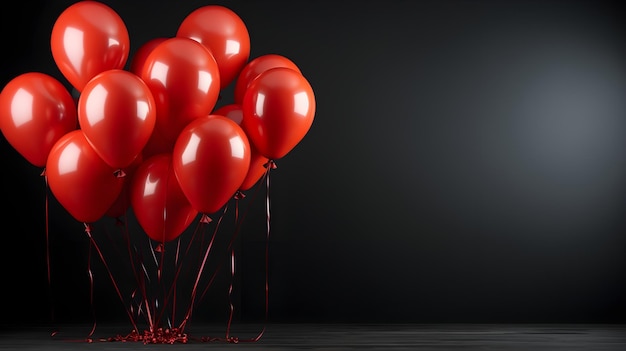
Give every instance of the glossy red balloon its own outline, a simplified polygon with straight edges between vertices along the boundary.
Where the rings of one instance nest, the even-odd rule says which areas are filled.
[[[37,72],[30,72],[19,75],[7,83],[0,94],[0,128],[5,138],[14,149],[30,163],[38,167],[45,167],[49,153],[55,142],[67,133],[78,128],[76,106],[70,93],[58,80],[46,74]]]
[[[223,116],[211,115],[193,121],[183,129],[174,147],[173,155],[173,168],[182,190],[192,205],[198,212],[206,214],[214,213],[227,203],[239,188],[246,176],[250,165],[250,147],[249,142],[242,128],[235,122]]]
[[[116,200],[122,190],[124,179],[115,175],[115,169],[106,164],[98,155],[80,130],[74,130],[65,135],[57,141],[50,152],[47,162],[45,174],[51,191],[60,204],[78,221],[86,223],[92,223],[104,216],[107,211]]]
[[[233,11],[226,7],[218,5],[206,5],[195,10],[186,16],[179,26],[176,36],[188,38],[195,40],[207,47],[212,53],[218,63],[220,78],[220,89],[227,87],[237,76],[247,62],[250,54],[250,38],[248,30],[242,19]]]
[[[138,222],[147,235],[152,239],[162,243],[170,241],[181,235],[187,227],[191,224],[198,212],[192,207],[183,193],[173,172],[171,154],[159,154],[144,160],[133,176],[130,190],[131,206]]]
[[[244,180],[240,186],[238,190],[244,191],[248,190],[258,183],[259,181],[264,175],[267,169],[266,166],[268,162],[268,158],[260,154],[251,143],[251,157],[249,170]]]
[[[169,38],[163,37],[158,37],[149,40],[140,46],[132,57],[129,70],[139,76],[140,76],[143,69],[144,64],[147,57],[158,44],[159,44],[168,39]]]
[[[50,40],[53,59],[61,72],[74,88],[81,91],[88,81],[103,71],[111,69],[122,69],[126,63],[129,55],[130,45],[129,35],[126,25],[118,13],[108,6],[98,1],[78,1],[65,9],[56,20],[53,26]]]
[[[112,167],[123,169],[130,165],[141,152],[151,136],[156,120],[156,114],[155,101],[149,88],[139,77],[132,73],[124,70],[115,69],[103,72],[98,75],[88,82],[80,96],[78,104],[78,120],[81,128],[88,140],[102,159]]]
[[[303,75],[291,69],[283,67],[277,67],[265,71],[252,81],[246,92],[242,106],[243,116],[242,125],[248,136],[250,141],[262,155],[272,160],[280,159],[292,150],[304,137],[308,132],[314,120],[316,105],[314,93],[310,84]]]
[[[157,45],[146,58],[141,76],[151,90],[156,103],[157,120],[155,128],[166,142],[173,144],[184,126],[198,117],[206,117],[214,108],[220,92],[220,79],[217,63],[209,50],[196,41],[186,38],[170,38]]]
[[[245,93],[251,81],[259,75],[269,69],[279,67],[284,67],[289,68],[301,73],[299,67],[290,59],[284,56],[276,54],[267,54],[257,57],[246,64],[240,73],[236,81],[234,91],[234,102],[238,104],[242,104]]]
[[[257,183],[264,174],[266,170],[265,166],[269,160],[268,158],[260,154],[253,144],[250,143],[250,152],[251,156],[250,165],[247,175],[239,189],[240,190],[244,191],[249,189]],[[240,105],[236,104],[227,104],[214,111],[213,115],[225,116],[240,125],[243,118],[243,113]]]
[[[116,200],[107,211],[106,215],[113,218],[117,218],[121,217],[126,214],[127,210],[131,207],[130,198],[130,190],[132,182],[133,177],[136,171],[139,166],[143,161],[143,157],[140,153],[136,158],[124,171],[123,182],[123,186],[121,191]]]
[[[218,115],[227,117],[232,120],[236,123],[240,125],[243,119],[243,113],[240,105],[235,103],[227,104],[215,109],[212,115]]]
[[[161,136],[155,127],[147,143],[142,151],[142,154],[145,159],[151,156],[162,153],[172,153],[175,141],[176,140],[167,140]]]

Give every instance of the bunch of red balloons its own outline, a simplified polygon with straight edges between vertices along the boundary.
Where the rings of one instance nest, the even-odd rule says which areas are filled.
[[[139,223],[149,237],[160,242],[171,241],[181,234],[198,214],[210,214],[219,210],[239,191],[247,190],[260,180],[268,163],[284,157],[305,137],[313,122],[316,104],[312,87],[296,64],[281,54],[266,54],[250,60],[250,38],[246,25],[234,11],[220,5],[207,5],[196,9],[184,17],[173,37],[153,38],[145,43],[130,57],[129,33],[123,20],[111,7],[96,1],[78,1],[64,10],[57,19],[52,29],[50,42],[52,55],[57,67],[77,94],[72,95],[63,83],[45,73],[30,72],[19,75],[7,83],[0,95],[0,128],[7,141],[30,163],[44,169],[50,189],[60,204],[79,222],[92,223],[107,215],[117,217],[132,209]],[[235,88],[232,102],[217,108],[218,100],[231,82]]]

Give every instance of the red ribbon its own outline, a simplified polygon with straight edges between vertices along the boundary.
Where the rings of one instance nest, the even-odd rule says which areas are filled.
[[[164,300],[162,306],[158,306],[158,301],[155,301],[154,310],[150,307],[145,277],[149,279],[148,272],[137,250],[132,246],[126,225],[126,242],[133,273],[139,287],[133,291],[130,297],[134,300],[138,292],[142,295],[142,299],[137,306],[137,315],[143,314],[144,308],[149,328],[141,334],[138,330],[134,315],[134,307],[132,303],[126,310],[133,328],[130,334],[98,339],[100,341],[141,342],[145,344],[163,344],[188,343],[191,339],[185,332],[185,328],[190,320],[193,310],[202,299],[219,271],[221,264],[218,265],[198,299],[199,283],[204,272],[208,257],[213,250],[215,239],[221,223],[228,209],[226,205],[216,225],[199,267],[192,290],[190,303],[183,319],[178,327],[162,328],[159,324],[167,305],[171,302],[172,306],[172,321],[176,307],[175,285],[181,272],[182,264],[179,260],[181,248],[180,237],[176,249],[175,264],[176,270],[169,292],[164,293]],[[265,332],[269,314],[269,245],[271,228],[270,193],[270,171],[277,168],[275,164],[271,159],[265,166],[264,181],[266,188],[265,206],[266,222],[265,269],[265,283],[264,287],[265,299],[264,310],[265,314],[263,328],[256,336],[245,339],[230,335],[235,307],[232,300],[232,296],[236,271],[236,257],[233,245],[248,210],[240,217],[239,210],[239,200],[245,198],[245,194],[238,192],[233,196],[236,202],[235,215],[235,229],[228,246],[231,281],[228,290],[229,316],[224,337],[203,336],[198,339],[192,339],[202,342],[213,342],[218,341],[231,343],[248,342],[255,342],[261,339]],[[89,240],[89,254],[88,273],[90,281],[90,300],[94,320],[92,328],[85,341],[93,342],[92,337],[96,329],[96,322],[93,298],[94,286],[94,277],[91,268],[91,256],[94,248],[107,271],[110,279],[122,303],[126,305],[118,285],[102,252],[92,234],[91,225],[84,223],[86,234]],[[158,267],[157,276],[161,284],[161,271],[164,260],[165,248],[162,242],[155,248],[150,245],[152,255]],[[196,229],[185,251],[185,255],[189,252],[199,228],[210,223],[212,218],[203,214]],[[49,258],[48,253],[48,282],[51,286]],[[46,224],[48,219],[48,204],[46,200]],[[160,252],[161,260],[157,259],[155,252]],[[45,236],[48,243],[48,229]]]

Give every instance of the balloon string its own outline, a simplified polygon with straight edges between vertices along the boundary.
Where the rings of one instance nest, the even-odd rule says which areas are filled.
[[[265,173],[266,197],[265,202],[266,224],[265,267],[265,315],[263,328],[255,337],[241,340],[237,337],[230,336],[230,330],[234,308],[231,297],[235,272],[235,250],[231,248],[243,219],[249,207],[240,219],[238,201],[235,210],[236,231],[229,244],[231,272],[231,283],[229,289],[229,296],[230,314],[225,338],[212,338],[202,337],[201,341],[225,341],[233,343],[244,342],[256,342],[264,335],[269,314],[269,246],[271,229],[270,192],[270,181],[269,176],[270,170],[277,167],[270,160]],[[109,341],[141,341],[145,344],[152,343],[171,343],[179,342],[186,343],[190,340],[184,331],[193,310],[199,281],[210,253],[221,222],[227,212],[228,206],[226,206],[218,221],[199,269],[192,292],[192,300],[186,315],[179,328],[164,329],[160,328],[151,328],[150,332],[146,331],[143,335],[139,333],[132,315],[128,313],[134,329],[129,335],[105,339]],[[90,248],[89,255],[91,263],[91,249],[95,248],[110,276],[118,295],[123,302],[122,296],[110,270],[99,248],[92,235],[90,226],[85,223],[85,231],[90,240]],[[93,307],[93,276],[89,262],[89,273],[92,289],[91,301]],[[180,240],[177,250],[176,262],[178,265],[178,256],[180,248]],[[193,236],[186,250],[188,251],[193,241]],[[211,221],[202,219],[199,223],[207,223]],[[95,331],[95,321],[90,335]],[[244,198],[237,193],[236,199]],[[147,274],[146,269],[142,262],[143,271]],[[209,286],[215,277],[215,271]],[[176,277],[181,270],[177,269]],[[177,268],[183,267],[181,263]]]
[[[268,163],[266,173],[266,199],[265,203],[266,215],[266,227],[267,231],[266,234],[265,257],[265,309],[264,324],[262,329],[256,337],[251,340],[254,341],[258,341],[263,335],[266,329],[266,325],[268,320],[269,312],[269,250],[270,234],[271,230],[270,221],[271,217],[270,208],[271,201],[270,200],[270,173],[271,169],[276,168],[274,163],[271,159]]]
[[[149,248],[150,246],[150,252],[154,262],[154,265],[158,268],[159,263],[155,253],[156,252],[154,247],[150,238],[148,238]]]
[[[191,238],[185,250],[184,256],[186,257],[194,242],[199,232],[201,232],[203,228],[206,224],[210,223],[210,220],[207,215],[205,220],[204,215],[198,222],[194,230]],[[173,283],[170,287],[170,290],[166,296],[163,304],[164,308],[167,306],[170,300],[175,293],[174,289],[175,285]],[[182,263],[177,268],[173,280],[174,282],[178,281],[182,268]],[[155,321],[155,325],[158,325],[160,320],[162,317],[163,312],[162,311],[158,317]]]
[[[234,306],[232,301],[232,297],[233,287],[235,275],[235,250],[232,248],[230,258],[231,276],[231,280],[229,286],[228,293],[229,313],[229,317],[227,323],[226,332],[226,336],[227,340],[229,338],[231,326],[233,318],[234,310]]]
[[[127,225],[125,235],[126,237],[128,254],[131,260],[131,265],[136,273],[136,278],[139,290],[142,295],[139,302],[137,302],[137,316],[144,315],[148,324],[151,325],[153,318],[149,301],[149,297],[146,284],[151,282],[149,275],[144,263],[142,254],[138,250],[136,245],[132,244]],[[134,301],[136,289],[135,289],[132,295],[133,301]]]
[[[157,277],[157,282],[161,289],[163,298],[166,295],[165,290],[165,284],[163,280],[164,269],[165,259],[165,247],[164,243],[166,242],[165,229],[165,224],[163,228],[161,240],[158,245],[157,250],[160,254],[160,259],[158,260]],[[163,223],[166,223],[167,211],[165,210],[162,217]],[[170,179],[169,178],[169,172],[166,184],[169,184]],[[165,200],[167,204],[167,197]]]
[[[127,245],[127,250],[132,272],[132,277],[134,278],[137,285],[131,294],[131,300],[129,308],[131,309],[131,313],[135,315],[134,305],[135,301],[135,295],[138,289],[143,296],[146,297],[146,291],[144,286],[143,288],[135,266],[130,244],[128,225],[126,219],[126,214],[124,214],[115,218],[115,225],[119,227],[123,227],[124,229],[122,237],[124,238]],[[115,257],[123,257],[123,250],[118,246],[116,241],[113,236],[114,233],[105,229],[106,238],[110,241],[115,252]],[[148,310],[148,316],[145,317],[149,323],[150,318],[149,309]],[[142,310],[138,310],[135,318],[137,318],[141,315],[138,313]]]
[[[158,285],[159,280],[160,282],[158,268],[159,270],[159,263],[155,252],[156,252],[151,239],[147,237],[148,243],[148,245],[150,249],[150,253],[154,262],[154,264],[157,268],[157,287]],[[156,296],[153,303],[148,307],[153,309],[153,314],[156,315],[158,311],[158,299]],[[144,270],[146,271],[146,275],[148,275],[147,271],[144,265]],[[155,322],[156,324],[158,320],[160,320],[160,316]],[[151,328],[155,327],[155,325],[150,325]]]
[[[174,263],[176,268],[179,264],[180,255],[181,241],[180,235],[177,239],[177,245],[176,250],[175,261]]]
[[[150,275],[143,260],[143,258],[135,246],[135,251],[139,257],[138,256],[140,267],[141,265],[141,275],[145,285],[146,280],[148,284],[151,284],[152,282],[150,278]],[[153,306],[152,306],[148,297],[148,295],[146,292],[145,298],[144,305],[145,303],[144,310],[145,308],[147,314],[153,316],[154,319],[154,312],[152,312]],[[150,326],[154,325],[154,320]]]
[[[172,282],[173,295],[172,299],[171,318],[172,322],[175,322],[176,312],[177,291],[176,287],[177,281],[175,278]],[[180,254],[181,244],[181,240],[180,235],[177,239],[177,244],[176,249],[175,260],[174,264],[175,268],[178,268],[179,264]]]
[[[102,262],[106,269],[116,291],[121,301],[125,306],[124,300],[118,286],[110,269],[105,259],[103,254],[93,237],[91,231],[91,227],[88,223],[84,223],[85,228],[85,232],[93,246],[96,250]],[[126,307],[125,309],[129,317],[130,321],[133,326],[134,330],[137,330],[137,326],[135,321],[132,315]]]
[[[233,318],[234,310],[234,306],[232,300],[233,285],[235,278],[235,250],[231,249],[230,263],[231,271],[231,279],[228,291],[229,313],[229,317],[227,323],[226,333],[225,336],[228,340],[230,336],[230,331]],[[238,190],[234,197],[235,201],[235,207],[234,222],[236,226],[239,219],[239,200],[246,196]]]
[[[51,262],[49,230],[49,194],[48,192],[49,186],[45,168],[44,168],[40,175],[44,178],[45,192],[44,202],[45,210],[45,235],[46,257],[47,280],[48,286],[49,309],[51,323],[53,324],[53,331],[51,332],[51,336],[55,336],[58,332],[58,328],[54,325],[56,324],[55,317],[55,313],[51,274]]]
[[[244,220],[248,213],[252,203],[256,197],[263,182],[259,182],[259,185],[256,187],[251,199],[246,210],[239,218],[232,236],[226,251],[229,252],[237,238]],[[202,294],[201,293],[200,301],[203,299],[211,285],[217,274],[220,270],[223,262],[219,262],[208,285],[205,288]],[[243,199],[246,196],[241,192],[235,193],[235,198]],[[266,175],[264,174],[263,179]]]
[[[192,289],[191,296],[191,300],[186,314],[184,318],[179,327],[180,331],[183,332],[187,323],[191,316],[192,310],[193,312],[197,292],[197,288],[199,283],[200,278],[204,270],[205,265],[209,255],[212,250],[212,247],[222,220],[224,217],[228,209],[228,203],[224,208],[222,213],[219,218],[206,251],[199,269]]]
[[[160,252],[160,257],[157,272],[157,283],[160,287],[162,299],[161,300],[163,301],[166,294],[165,289],[166,291],[165,284],[163,277],[164,268],[165,260],[165,249],[164,245],[165,239],[165,232],[163,232],[163,240],[159,244],[157,248],[158,252]],[[165,311],[165,304],[161,308]]]
[[[261,339],[265,332],[269,314],[269,247],[271,227],[270,224],[271,215],[270,206],[271,202],[270,195],[270,174],[271,170],[277,168],[273,160],[269,160],[266,166],[265,178],[266,192],[265,206],[266,222],[266,234],[265,257],[265,279],[264,290],[265,294],[264,323],[260,332],[253,338],[242,341],[252,342],[256,342]]]
[[[224,341],[233,343],[246,342],[256,342],[260,340],[265,333],[268,320],[269,312],[269,248],[270,228],[270,177],[269,175],[271,170],[277,168],[274,162],[270,160],[266,165],[266,170],[263,177],[265,181],[266,189],[266,199],[265,203],[266,221],[266,228],[265,265],[265,309],[264,324],[260,332],[256,336],[249,339],[242,339],[229,335],[230,329],[230,324],[231,320],[229,318],[227,333],[225,338],[213,337],[202,337],[201,340],[206,342],[215,341]],[[239,226],[243,222],[243,218],[239,220],[237,227],[229,245],[229,251],[232,246],[234,240],[238,232]],[[234,256],[231,256],[231,267],[234,267]],[[217,273],[216,269],[209,285],[213,280]],[[236,200],[240,199],[239,194],[236,194]],[[231,268],[231,274],[234,274],[234,268]]]
[[[146,286],[144,276],[138,270],[134,261],[138,259],[133,253],[127,221],[123,221],[125,230],[124,231],[124,237],[126,241],[128,253],[132,271],[143,298],[144,302],[146,306],[146,318],[149,325],[152,325],[152,315],[149,308],[147,308],[148,304],[148,300]],[[139,308],[136,314],[141,315],[141,310],[143,309]]]
[[[87,269],[90,285],[90,306],[92,314],[93,320],[92,328],[88,335],[86,339],[88,342],[92,342],[91,338],[95,331],[97,326],[95,309],[94,304],[94,282],[93,273],[91,268],[92,254],[93,243],[91,240],[89,243]]]

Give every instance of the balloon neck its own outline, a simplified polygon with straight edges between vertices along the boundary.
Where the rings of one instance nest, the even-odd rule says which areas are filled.
[[[269,160],[268,162],[263,165],[266,168],[272,169],[276,169],[277,167],[276,163],[273,160]]]
[[[246,196],[241,190],[237,190],[234,196],[235,201],[236,200],[239,200],[245,198]]]
[[[165,249],[163,243],[159,243],[155,248],[154,251],[158,253],[163,253]]]
[[[40,172],[40,176],[45,177],[46,175],[46,170],[47,169],[43,168],[41,174]]]
[[[126,175],[126,173],[121,169],[119,169],[114,172],[115,177],[120,178],[125,177]]]
[[[206,214],[202,214],[202,216],[200,220],[200,224],[201,223],[207,224],[212,222],[212,219]]]
[[[115,220],[115,225],[118,226],[123,226],[121,227],[125,226],[125,222],[119,217],[116,217]]]

